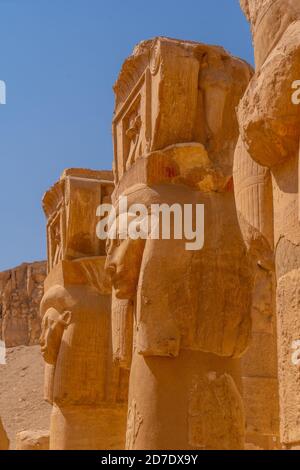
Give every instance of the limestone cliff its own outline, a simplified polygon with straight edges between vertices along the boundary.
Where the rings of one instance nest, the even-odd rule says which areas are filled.
[[[46,274],[46,262],[36,262],[31,264],[25,263],[16,268],[0,273],[0,339],[6,342],[6,347],[12,347],[22,345],[32,345],[37,343],[39,338],[40,332],[39,305],[43,294],[43,285]]]

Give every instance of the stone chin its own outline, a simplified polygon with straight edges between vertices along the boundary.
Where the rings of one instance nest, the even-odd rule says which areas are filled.
[[[118,287],[114,286],[115,294],[116,298],[120,300],[131,300],[135,297],[136,293],[136,290],[131,288],[129,287],[131,286],[124,286]]]
[[[128,276],[128,272],[123,271],[122,273],[120,272],[111,278],[112,283],[115,293],[116,298],[120,300],[130,300],[134,299],[136,295],[137,285],[137,280],[132,279]]]
[[[56,338],[52,338],[48,333],[48,337],[46,341],[42,342],[41,343],[41,352],[42,356],[47,363],[53,365],[55,364],[58,356],[61,340],[62,334],[61,334]]]

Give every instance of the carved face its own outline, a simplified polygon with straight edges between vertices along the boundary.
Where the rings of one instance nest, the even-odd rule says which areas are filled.
[[[115,290],[116,297],[120,299],[131,299],[135,297],[143,254],[145,244],[145,240],[140,239],[134,240],[130,238],[122,239],[119,238],[119,234],[117,234],[117,239],[108,239],[107,244],[107,257],[105,267],[111,278],[112,284]]]
[[[63,333],[65,329],[69,324],[71,319],[71,313],[67,311],[61,314],[54,308],[49,308],[45,314],[43,318],[42,325],[42,332],[40,337],[40,341],[41,351],[45,361],[50,364],[55,364],[58,355],[62,337]]]

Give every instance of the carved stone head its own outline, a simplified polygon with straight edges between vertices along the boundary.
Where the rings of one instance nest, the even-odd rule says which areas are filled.
[[[40,340],[41,351],[44,359],[48,364],[54,365],[56,362],[60,347],[63,334],[65,329],[67,328],[71,321],[71,311],[66,311],[61,313],[57,310],[53,308],[49,308],[46,312],[43,318],[42,323],[42,330]]]
[[[201,251],[186,250],[187,236],[175,237],[174,217],[170,224],[171,235],[167,240],[162,237],[153,238],[148,231],[146,239],[138,240],[118,235],[116,239],[108,242],[106,268],[110,273],[117,297],[135,300],[135,346],[141,355],[178,356],[180,348],[207,351],[226,356],[240,356],[249,341],[249,285],[251,281],[247,269],[246,251],[237,222],[232,183],[233,156],[238,134],[235,108],[244,92],[251,75],[251,68],[241,60],[231,57],[224,49],[188,41],[179,41],[163,37],[139,44],[123,66],[115,87],[116,103],[113,127],[115,157],[114,168],[116,187],[112,197],[116,212],[120,198],[128,196],[128,208],[133,204],[142,204],[147,208],[143,218],[147,218],[152,204],[172,206],[176,203],[182,210],[186,204],[195,209],[198,203],[205,205],[205,244]],[[239,297],[228,296],[228,292],[235,289],[239,284]],[[117,221],[121,220],[123,213],[117,212]]]
[[[125,185],[124,189],[128,189],[128,181],[121,183],[127,172],[133,169],[137,160],[146,158],[148,154],[179,144],[198,143],[204,147],[212,163],[230,174],[233,158],[233,150],[227,141],[237,141],[238,131],[235,113],[235,108],[244,92],[251,75],[251,68],[243,61],[230,56],[223,48],[189,41],[183,41],[162,37],[145,41],[136,46],[132,54],[124,63],[114,88],[116,98],[113,125],[114,151],[114,173],[116,185]],[[133,179],[130,184],[139,183]]]

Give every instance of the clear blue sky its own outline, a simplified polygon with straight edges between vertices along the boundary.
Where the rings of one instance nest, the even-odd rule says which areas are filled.
[[[110,169],[112,160],[111,121],[113,109],[113,96],[112,87],[122,63],[137,42],[158,35],[222,45],[233,54],[253,62],[253,54],[248,24],[239,9],[239,0],[10,0],[0,0],[0,80],[5,80],[7,87],[7,104],[0,106],[0,161],[1,165],[0,204],[1,227],[0,234],[0,271],[24,262],[45,259],[45,221],[40,202],[44,191],[56,181],[65,167],[83,167],[99,169]]]

